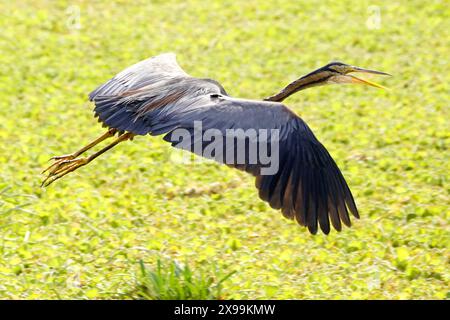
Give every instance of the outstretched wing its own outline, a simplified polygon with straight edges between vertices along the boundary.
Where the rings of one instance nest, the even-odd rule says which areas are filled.
[[[177,63],[175,53],[165,53],[139,62],[123,70],[110,80],[100,86],[88,95],[91,101],[100,96],[110,96],[108,97],[119,95],[129,91],[138,90],[146,86],[155,84],[164,81],[176,78],[185,78],[190,76],[184,72]]]
[[[324,233],[328,234],[330,230],[330,221],[336,230],[341,230],[341,220],[347,227],[351,225],[349,212],[358,218],[358,212],[351,192],[341,172],[328,152],[316,138],[305,122],[280,103],[236,99],[219,95],[211,95],[191,100],[188,109],[182,110],[169,120],[154,126],[152,134],[168,134],[163,138],[174,146],[223,162],[230,150],[230,145],[224,145],[223,152],[220,148],[219,154],[205,155],[205,150],[212,142],[202,140],[201,147],[196,149],[195,121],[201,122],[203,134],[212,128],[223,135],[222,141],[226,141],[230,129],[254,130],[258,134],[251,139],[245,139],[244,150],[239,150],[237,141],[231,145],[232,155],[231,162],[224,162],[228,165],[248,172],[256,176],[256,184],[261,199],[269,203],[272,208],[281,209],[284,216],[297,221],[300,225],[307,226],[310,232],[316,234],[319,225]],[[261,169],[266,166],[261,161],[251,162],[248,152],[252,145],[258,144],[265,139],[270,143],[274,142],[278,147],[278,171],[273,174],[263,174]],[[174,135],[179,129],[184,129],[191,133],[192,139],[181,143]],[[239,152],[243,153],[244,162],[239,163],[235,157]],[[272,130],[278,130],[277,137],[271,135]],[[269,132],[262,137],[261,132]]]
[[[226,94],[225,90],[214,80],[202,80],[191,77],[181,69],[177,63],[175,53],[166,53],[142,61],[124,70],[89,94],[89,99],[95,102],[95,115],[103,125],[123,131],[128,131],[140,135],[147,134],[155,123],[160,121],[163,114],[168,113],[171,107],[182,105],[192,97],[209,93],[215,93]]]
[[[342,174],[328,152],[316,138],[305,122],[281,103],[274,102],[245,100],[228,97],[220,84],[212,80],[198,79],[190,77],[176,67],[173,73],[167,72],[167,66],[156,65],[151,59],[141,62],[143,66],[135,69],[138,64],[122,72],[90,95],[96,106],[95,111],[102,122],[111,127],[137,134],[165,135],[164,139],[175,147],[185,149],[204,156],[207,149],[214,141],[198,140],[195,131],[200,122],[201,126],[200,138],[211,129],[225,141],[231,129],[253,130],[257,134],[249,138],[244,136],[243,150],[237,150],[238,143],[233,144],[231,150],[227,144],[206,156],[255,175],[260,198],[269,203],[273,208],[281,209],[284,216],[297,221],[300,225],[307,226],[310,232],[315,234],[319,226],[326,235],[330,230],[330,221],[336,230],[341,230],[341,222],[350,227],[349,211],[358,218],[358,212],[352,195]],[[267,174],[263,173],[264,163],[259,159],[250,162],[249,148],[265,144],[269,145],[270,153],[278,152],[278,169],[275,173]],[[180,144],[180,131],[188,132],[192,138]],[[240,152],[244,152],[243,162],[236,161],[235,155]],[[223,161],[230,152],[234,155],[231,162]]]

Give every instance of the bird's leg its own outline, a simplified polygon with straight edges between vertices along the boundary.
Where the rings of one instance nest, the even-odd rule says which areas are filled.
[[[67,174],[74,171],[80,167],[86,165],[99,156],[112,148],[123,141],[130,140],[135,136],[131,133],[126,133],[121,135],[113,142],[99,151],[87,157],[63,160],[59,166],[50,171],[46,179],[42,182],[41,186],[46,187],[55,181],[61,178]]]
[[[110,128],[107,132],[79,150],[71,154],[64,155],[60,156],[55,156],[50,159],[50,160],[54,160],[56,161],[42,172],[43,173],[59,169],[60,165],[65,161],[74,159],[88,150],[110,137],[114,136],[117,131],[117,129]]]

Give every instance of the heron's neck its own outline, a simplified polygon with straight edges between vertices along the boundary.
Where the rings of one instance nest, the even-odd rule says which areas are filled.
[[[278,93],[272,96],[268,97],[263,100],[267,101],[271,101],[280,102],[295,93],[302,90],[312,87],[326,84],[326,80],[327,80],[329,76],[322,73],[313,72],[298,79],[294,81],[289,84]]]

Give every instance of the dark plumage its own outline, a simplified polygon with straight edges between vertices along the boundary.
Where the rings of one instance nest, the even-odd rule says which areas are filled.
[[[124,70],[92,92],[88,98],[95,103],[95,116],[110,129],[109,133],[101,137],[75,154],[53,158],[58,161],[48,169],[50,173],[44,184],[47,185],[90,161],[119,142],[130,139],[135,135],[164,135],[164,139],[176,147],[203,155],[203,150],[209,146],[204,141],[199,151],[194,148],[194,141],[180,144],[173,134],[175,129],[185,129],[189,132],[194,131],[194,121],[202,121],[203,131],[210,129],[218,129],[225,139],[227,129],[254,129],[258,132],[256,140],[244,138],[246,148],[261,141],[260,129],[279,129],[279,170],[273,175],[261,175],[263,165],[259,160],[255,163],[251,164],[246,153],[244,163],[227,163],[228,165],[250,173],[255,176],[260,198],[269,203],[272,208],[280,209],[285,217],[296,220],[300,225],[305,226],[315,235],[319,226],[324,233],[329,234],[331,224],[337,231],[341,230],[341,222],[350,227],[349,211],[354,217],[359,217],[353,197],[343,176],[329,153],[317,139],[304,121],[280,102],[293,93],[308,87],[329,83],[342,83],[342,77],[353,77],[344,75],[354,70],[343,70],[347,65],[339,63],[332,63],[293,82],[279,93],[262,101],[239,99],[230,97],[218,82],[208,79],[200,79],[189,76],[178,66],[174,54],[164,54],[140,62]],[[127,133],[110,146],[88,158],[74,159],[79,155],[97,143],[116,133]],[[222,162],[231,151],[225,148],[209,157]],[[269,135],[266,142],[269,147],[274,137]]]

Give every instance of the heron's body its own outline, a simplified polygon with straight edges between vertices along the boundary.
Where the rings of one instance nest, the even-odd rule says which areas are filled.
[[[227,164],[250,173],[256,177],[256,185],[259,190],[259,196],[274,208],[281,209],[285,216],[296,220],[300,225],[307,226],[311,233],[316,233],[319,225],[324,233],[329,233],[331,223],[337,231],[341,229],[341,221],[350,227],[349,211],[358,218],[358,212],[351,193],[340,171],[327,151],[316,138],[305,122],[280,102],[294,92],[306,87],[317,85],[320,81],[329,82],[333,79],[333,69],[327,69],[313,75],[315,79],[307,82],[305,76],[292,83],[278,94],[261,101],[230,98],[223,87],[215,80],[194,78],[185,73],[177,64],[174,54],[164,54],[140,62],[124,70],[92,92],[88,98],[95,103],[95,116],[109,129],[108,133],[74,154],[55,158],[57,162],[49,168],[49,176],[44,183],[47,185],[92,160],[99,155],[119,143],[132,138],[137,135],[164,135],[164,139],[174,146],[203,155],[204,143],[201,150],[194,149],[194,142],[179,146],[173,136],[174,131],[178,129],[193,130],[195,122],[202,122],[202,130],[214,129],[225,137],[230,129],[278,130],[279,134],[279,168],[275,174],[263,175],[261,162],[230,163]],[[76,158],[82,153],[99,142],[115,134],[119,131],[119,138],[113,143],[99,152],[87,158]],[[269,135],[268,140],[275,139]]]

